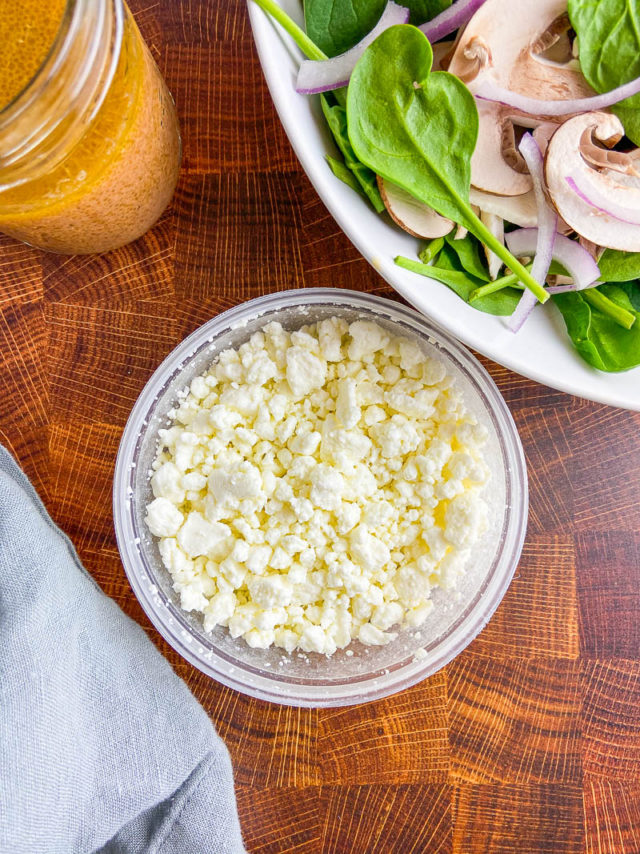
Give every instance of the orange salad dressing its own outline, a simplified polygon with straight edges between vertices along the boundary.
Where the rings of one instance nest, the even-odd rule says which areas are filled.
[[[54,41],[60,26],[67,0],[0,0],[0,110],[24,90],[34,76],[45,59]]]
[[[103,252],[134,240],[152,226],[171,199],[179,171],[181,148],[175,105],[127,7],[121,51],[113,78],[100,109],[80,139],[50,171],[20,185],[0,191],[0,231],[45,249],[69,254]],[[22,91],[47,55],[55,39],[66,3],[62,0],[0,0],[0,103],[5,97],[9,101]],[[8,61],[2,55],[6,38],[9,42]]]

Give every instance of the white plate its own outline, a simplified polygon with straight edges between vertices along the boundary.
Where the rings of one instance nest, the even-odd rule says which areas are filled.
[[[506,327],[504,319],[485,314],[470,307],[444,285],[397,267],[392,260],[396,255],[416,256],[417,240],[393,225],[388,217],[376,214],[367,202],[333,175],[324,159],[325,153],[335,153],[336,149],[322,116],[318,97],[299,96],[295,91],[295,78],[302,55],[290,39],[262,10],[249,0],[250,19],[261,63],[274,103],[291,143],[307,174],[328,209],[355,246],[393,288],[415,307],[469,346],[506,367],[532,379],[577,396],[629,409],[640,410],[640,368],[617,374],[600,373],[586,364],[572,348],[560,312],[552,305],[536,311],[519,334],[513,335]],[[297,0],[280,0],[281,6],[302,25],[301,3]]]

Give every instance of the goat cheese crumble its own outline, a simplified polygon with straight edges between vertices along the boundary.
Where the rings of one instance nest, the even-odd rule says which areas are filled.
[[[154,498],[146,507],[146,519],[184,610],[202,613],[205,632],[221,625],[251,646],[331,654],[356,639],[364,644],[383,645],[398,637],[394,627],[420,627],[433,608],[432,589],[454,589],[487,525],[488,508],[481,495],[490,474],[482,455],[488,432],[467,409],[461,393],[441,362],[426,355],[417,341],[392,335],[383,327],[366,319],[350,323],[335,316],[291,332],[272,321],[238,348],[222,351],[205,375],[195,377],[170,415],[171,425],[161,431],[151,482]]]

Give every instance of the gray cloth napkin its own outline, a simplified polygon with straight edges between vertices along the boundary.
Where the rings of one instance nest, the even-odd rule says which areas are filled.
[[[230,759],[205,712],[143,632],[104,594],[82,566],[70,541],[52,522],[35,491],[10,455],[0,446],[0,854],[74,854],[78,852],[178,854],[237,854],[244,851],[237,815]]]

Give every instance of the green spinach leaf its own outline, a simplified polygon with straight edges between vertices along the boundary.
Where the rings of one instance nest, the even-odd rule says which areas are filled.
[[[321,101],[323,112],[336,143],[344,158],[344,167],[351,172],[362,191],[378,213],[384,211],[385,207],[378,189],[376,176],[374,172],[362,163],[355,154],[348,135],[347,128],[346,109],[341,105],[336,103],[334,98],[327,95],[321,95]],[[331,169],[335,172],[330,162]]]
[[[637,0],[569,0],[568,9],[571,22],[578,36],[580,66],[588,82],[599,93],[606,92],[640,76],[640,7]],[[612,110],[621,119],[627,135],[636,145],[640,145],[640,94],[612,106]]]
[[[365,198],[366,196],[362,187],[351,170],[345,165],[344,161],[339,160],[329,155],[325,155],[325,159],[334,175],[345,184]]]
[[[625,371],[640,365],[640,296],[631,286],[637,283],[603,284],[596,289],[619,306],[635,314],[636,320],[630,330],[624,329],[610,317],[588,303],[581,292],[570,292],[554,296],[553,300],[563,315],[569,336],[582,358],[595,368],[608,372],[616,372]],[[630,298],[629,293],[634,294],[634,303]]]
[[[484,280],[473,276],[466,271],[462,269],[457,256],[450,246],[445,246],[436,259],[437,265],[426,265],[414,260],[399,256],[394,260],[398,266],[445,284],[468,304],[470,295],[476,288],[483,284]],[[513,314],[523,291],[512,288],[506,288],[498,292],[478,299],[473,302],[473,307],[490,314],[502,316]]]
[[[353,71],[347,93],[348,134],[356,156],[376,173],[403,188],[444,216],[464,225],[495,252],[520,279],[544,303],[548,297],[546,291],[491,233],[474,213],[469,203],[470,163],[478,133],[478,115],[473,96],[459,79],[446,72],[431,72],[433,54],[428,39],[416,28],[406,24],[388,28],[367,48]]]
[[[307,34],[327,55],[334,56],[351,48],[373,29],[385,8],[387,0],[304,0],[304,9]],[[411,10],[411,23],[420,24],[430,20],[450,5],[452,0],[403,0],[402,4]]]
[[[622,282],[639,279],[640,277],[640,253],[625,252],[620,250],[606,249],[598,262],[601,274],[600,277],[603,282]]]
[[[452,233],[445,238],[449,246],[456,254],[463,269],[485,282],[489,282],[490,278],[487,267],[481,256],[481,243],[471,235],[467,234],[463,239],[455,239]]]
[[[421,261],[426,264],[434,260],[443,247],[444,245],[444,238],[440,237],[431,240],[419,251],[418,256]]]
[[[619,282],[615,283],[619,289],[623,290],[626,294],[632,307],[632,310],[636,312],[640,312],[640,281],[628,281],[626,282]]]
[[[548,275],[558,275],[569,276],[569,274],[565,267],[564,267],[558,262],[554,258],[551,262]]]

